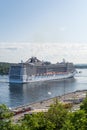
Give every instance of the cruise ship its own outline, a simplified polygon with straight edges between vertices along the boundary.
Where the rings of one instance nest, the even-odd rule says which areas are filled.
[[[68,78],[74,77],[74,76],[76,72],[75,68],[73,64],[74,63],[65,62],[65,60],[62,60],[64,61],[60,63],[58,62],[54,64],[51,63],[46,61],[47,62],[41,61],[35,57],[31,57],[31,58],[26,61],[27,62],[23,62],[16,64],[14,64],[10,66],[9,75],[9,82],[12,83],[25,83],[38,82],[42,81],[55,80],[67,79]]]

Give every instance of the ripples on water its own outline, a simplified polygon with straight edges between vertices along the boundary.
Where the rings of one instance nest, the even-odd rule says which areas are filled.
[[[65,80],[66,81],[51,81],[35,83],[21,84],[9,84],[8,81],[8,76],[0,76],[0,103],[3,103],[9,106],[10,107],[14,107],[28,103],[31,104],[29,103],[40,101],[44,99],[52,98],[53,97],[63,95],[65,93],[73,92],[74,91],[78,90],[87,89],[87,69],[81,69],[82,73],[81,73],[74,78]]]

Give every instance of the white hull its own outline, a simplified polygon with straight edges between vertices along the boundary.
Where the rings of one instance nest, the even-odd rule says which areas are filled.
[[[72,72],[72,74],[70,71],[69,73],[57,74],[52,75],[40,76],[35,76],[27,77],[26,75],[22,76],[22,80],[18,80],[10,79],[9,82],[12,83],[29,83],[38,82],[45,81],[56,80],[60,80],[69,78],[74,77],[74,76],[76,72]]]

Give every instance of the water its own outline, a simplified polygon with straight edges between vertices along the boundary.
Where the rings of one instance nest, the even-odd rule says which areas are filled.
[[[41,83],[42,82],[37,83],[25,84],[19,85],[21,84],[9,84],[8,81],[8,76],[0,76],[0,104],[5,104],[9,107],[15,107],[21,105],[23,105],[29,103],[29,104],[33,102],[42,101],[40,100],[51,98],[53,97],[62,95],[66,93],[73,92],[73,91],[87,89],[87,69],[80,69],[77,71],[81,71],[81,73],[79,73],[75,78],[64,80],[66,81],[49,81]]]

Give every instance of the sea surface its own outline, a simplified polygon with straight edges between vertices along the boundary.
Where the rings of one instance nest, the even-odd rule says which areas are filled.
[[[34,83],[20,84],[9,84],[8,81],[8,76],[0,76],[0,104],[5,104],[9,107],[15,107],[26,104],[30,104],[34,102],[37,102],[42,100],[47,99],[58,96],[60,96],[67,93],[73,92],[77,90],[85,90],[83,89],[87,90],[87,69],[79,69],[76,71],[80,72],[74,77],[76,78],[66,79],[68,80],[56,81],[50,81]]]

